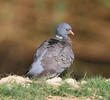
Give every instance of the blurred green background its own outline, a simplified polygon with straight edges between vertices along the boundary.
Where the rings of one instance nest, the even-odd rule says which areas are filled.
[[[110,0],[0,0],[0,74],[5,74],[14,73],[19,75],[23,75],[27,71],[31,64],[33,60],[33,56],[36,50],[43,41],[48,39],[53,36],[56,30],[56,26],[61,22],[65,22],[69,23],[72,27],[75,34],[75,36],[71,37],[73,46],[73,48],[75,55],[75,59],[74,63],[71,67],[72,71],[74,76],[80,77],[84,75],[86,72],[88,76],[101,75],[105,76],[106,77],[110,77]]]

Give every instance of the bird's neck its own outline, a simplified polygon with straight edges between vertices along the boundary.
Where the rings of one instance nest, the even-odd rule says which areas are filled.
[[[70,44],[71,46],[72,42],[71,40],[70,37],[67,36],[65,37],[60,36],[62,35],[58,35],[56,34],[54,38],[55,39],[57,40],[66,42]]]
[[[55,39],[59,40],[63,40],[65,38],[60,35],[57,35],[57,33],[54,38]]]

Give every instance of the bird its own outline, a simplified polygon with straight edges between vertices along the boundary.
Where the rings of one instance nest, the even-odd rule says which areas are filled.
[[[37,50],[34,56],[34,60],[31,66],[25,75],[25,77],[34,78],[39,78],[43,77],[48,78],[52,78],[57,77],[64,71],[68,68],[69,68],[72,63],[73,63],[74,59],[74,54],[72,49],[71,40],[69,36],[67,35],[70,34],[74,35],[74,33],[72,31],[72,27],[68,24],[64,22],[62,23],[61,23],[57,26],[56,31],[56,35],[55,33],[54,37],[49,40],[44,41]]]

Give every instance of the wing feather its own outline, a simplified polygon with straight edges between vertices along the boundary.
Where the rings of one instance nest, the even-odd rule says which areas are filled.
[[[60,74],[67,68],[71,65],[74,59],[74,55],[72,50],[71,45],[67,44],[69,43],[65,43],[61,41],[48,40],[50,41],[44,41],[42,45],[40,46],[35,54],[34,62],[33,62],[31,67],[28,73],[27,72],[27,77],[28,75],[32,76],[36,76],[43,77],[45,76],[48,77],[52,77],[56,76]]]

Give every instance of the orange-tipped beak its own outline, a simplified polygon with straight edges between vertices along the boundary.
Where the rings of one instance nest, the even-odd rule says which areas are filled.
[[[72,30],[67,31],[74,36],[74,32],[73,34]]]

